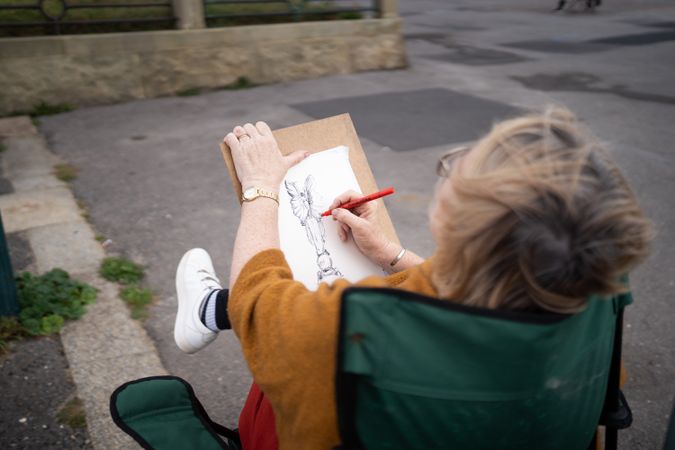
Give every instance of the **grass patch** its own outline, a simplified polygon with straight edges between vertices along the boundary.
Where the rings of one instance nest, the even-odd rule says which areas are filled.
[[[65,404],[56,414],[57,421],[61,424],[74,429],[81,429],[86,427],[86,416],[82,402],[78,397],[74,397]]]
[[[1,153],[7,150],[7,148],[6,144],[3,143],[5,142],[0,141],[0,153]]]
[[[92,303],[96,298],[97,290],[88,284],[72,279],[67,272],[60,269],[54,269],[38,277],[25,271],[16,278],[17,294],[20,307],[20,314],[16,317],[0,317],[0,351],[6,351],[8,342],[27,336],[43,336],[53,334],[60,331],[66,320],[73,320],[82,316],[86,311],[86,305]]]
[[[120,296],[127,304],[131,310],[131,318],[138,320],[143,320],[147,319],[148,313],[147,307],[153,302],[153,293],[148,289],[140,287],[136,285],[132,285],[124,288],[120,291]]]
[[[258,86],[258,85],[252,82],[248,78],[244,76],[240,76],[234,81],[226,85],[215,88],[192,88],[176,92],[175,96],[185,97],[194,96],[209,92],[221,90],[239,90],[252,88]]]
[[[78,170],[75,166],[65,163],[61,164],[54,165],[54,175],[60,180],[66,182],[74,181],[77,177]]]
[[[83,219],[89,222],[90,220],[90,214],[84,201],[80,199],[77,199],[77,204],[80,210],[80,214]]]
[[[184,97],[194,96],[198,95],[203,92],[201,88],[191,88],[189,89],[183,90],[176,93],[177,96]]]
[[[16,317],[4,317],[0,317],[0,356],[8,351],[8,345],[10,341],[20,339],[27,335],[18,318]]]
[[[101,276],[107,280],[117,282],[123,285],[129,285],[138,283],[144,276],[144,270],[142,266],[133,262],[134,261],[119,257],[108,257],[103,260],[99,272]]]
[[[95,235],[95,238],[98,242],[103,243],[106,239],[106,237],[102,234],[99,233]]]
[[[54,104],[42,101],[33,106],[30,110],[17,110],[0,116],[1,117],[24,116],[30,116],[33,123],[37,128],[39,124],[38,117],[58,114],[71,111],[75,109],[75,107],[66,103],[60,103]],[[0,37],[2,37],[1,33]]]
[[[72,105],[65,103],[52,104],[47,102],[42,101],[34,106],[28,114],[32,117],[36,117],[52,115],[58,114],[71,111],[75,109]]]
[[[106,279],[110,281],[116,282],[124,286],[120,291],[119,296],[126,303],[130,309],[132,319],[144,321],[148,316],[148,307],[153,301],[154,297],[151,290],[138,285],[144,276],[144,268],[140,265],[128,259],[119,257],[108,257],[103,260],[99,273]],[[101,239],[105,239],[102,235]]]
[[[239,76],[237,80],[227,85],[220,87],[219,90],[236,90],[247,89],[258,86],[251,82],[248,78],[244,76]]]
[[[356,11],[350,11],[346,12],[343,12],[338,14],[338,18],[342,20],[358,20],[363,18],[364,17],[362,12]]]

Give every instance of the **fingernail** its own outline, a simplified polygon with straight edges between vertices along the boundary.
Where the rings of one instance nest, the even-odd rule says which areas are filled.
[[[304,155],[305,159],[306,158],[311,155],[310,154],[309,152],[305,152]]]
[[[338,215],[338,211],[337,209],[333,209],[331,213],[333,217],[336,217]]]

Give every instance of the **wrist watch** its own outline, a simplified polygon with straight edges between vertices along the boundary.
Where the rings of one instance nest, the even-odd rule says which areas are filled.
[[[265,197],[269,198],[273,200],[279,204],[278,196],[275,192],[265,190],[257,187],[250,187],[242,191],[241,202],[250,202],[260,197]]]

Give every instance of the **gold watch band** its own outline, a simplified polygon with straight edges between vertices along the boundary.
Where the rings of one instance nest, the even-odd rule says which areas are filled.
[[[273,200],[278,204],[279,204],[278,194],[256,187],[250,187],[242,192],[241,202],[251,202],[261,197],[265,197],[269,198]]]

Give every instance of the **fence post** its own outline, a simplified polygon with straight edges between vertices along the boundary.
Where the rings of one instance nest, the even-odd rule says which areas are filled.
[[[379,13],[381,18],[394,18],[398,16],[397,10],[398,8],[398,0],[377,0],[378,4]]]
[[[0,216],[0,316],[17,315],[19,312],[19,306],[17,300],[15,281],[8,250],[1,213]]]
[[[206,27],[204,16],[204,7],[203,0],[173,0],[173,9],[175,17],[178,19],[177,26],[180,29],[197,29]]]

